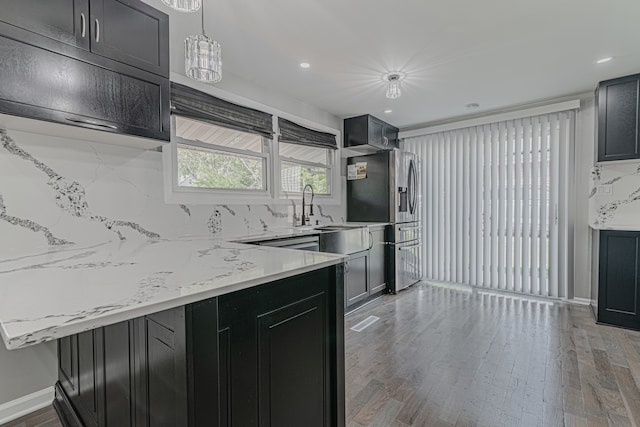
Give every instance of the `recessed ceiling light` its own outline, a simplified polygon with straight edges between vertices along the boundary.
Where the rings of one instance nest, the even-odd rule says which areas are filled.
[[[480,107],[480,104],[476,103],[469,103],[471,104],[467,104],[466,107],[468,109],[476,109]]]
[[[607,57],[600,59],[596,61],[597,64],[601,64],[606,63],[614,59],[614,57]]]
[[[307,69],[311,67],[310,63],[306,62],[302,62],[301,64],[300,62],[300,67],[304,69]]]
[[[385,112],[383,113],[387,114],[392,113],[392,110],[390,109],[388,109],[383,111]]]

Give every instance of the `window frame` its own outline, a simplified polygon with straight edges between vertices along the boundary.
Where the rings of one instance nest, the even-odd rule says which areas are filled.
[[[200,148],[211,149],[232,154],[247,154],[254,157],[266,156],[265,167],[266,190],[216,189],[178,186],[178,168],[177,147],[186,140],[176,136],[176,115],[171,115],[171,141],[162,147],[163,174],[165,203],[172,204],[209,205],[222,204],[283,204],[300,203],[303,193],[281,191],[281,157],[279,153],[279,139],[278,118],[281,117],[307,127],[336,135],[338,150],[328,149],[328,165],[310,164],[310,165],[329,169],[328,178],[331,195],[315,195],[315,203],[326,205],[342,205],[343,184],[341,178],[342,130],[316,123],[249,100],[241,97],[226,93],[223,98],[250,108],[255,108],[272,114],[274,135],[272,140],[263,137],[263,152],[259,153],[218,146],[214,144],[202,143],[205,145],[192,144],[190,139],[186,145],[194,145]],[[307,164],[291,158],[292,163]],[[205,89],[206,94],[212,92]],[[212,93],[219,97],[221,94]],[[281,156],[286,161],[287,157]]]
[[[281,155],[280,152],[280,144],[279,140],[275,146],[276,156],[275,154],[278,176],[277,197],[283,199],[302,198],[302,192],[291,192],[283,190],[281,185],[282,163],[292,163],[298,165],[327,169],[327,178],[329,194],[316,194],[315,196],[318,200],[333,201],[336,191],[336,182],[339,182],[339,173],[336,181],[335,171],[338,161],[337,154],[340,150],[332,150],[327,148],[315,147],[318,149],[322,149],[326,151],[327,159],[327,164],[315,163]]]
[[[271,201],[273,182],[272,178],[273,152],[273,142],[261,136],[262,152],[257,152],[218,145],[183,138],[176,135],[176,115],[171,115],[171,139],[169,144],[163,147],[163,166],[165,170],[170,170],[169,174],[164,173],[166,182],[167,174],[171,183],[165,183],[165,199],[167,203],[182,204],[209,204],[232,203],[244,204],[250,201],[257,202]],[[264,167],[262,173],[265,185],[263,189],[209,188],[180,186],[178,182],[178,145],[195,147],[235,155],[241,155],[263,160]]]

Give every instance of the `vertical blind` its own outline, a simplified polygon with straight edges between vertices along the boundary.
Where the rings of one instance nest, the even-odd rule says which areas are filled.
[[[567,213],[569,161],[573,146],[575,111],[565,111],[551,114],[500,122],[405,139],[405,149],[417,154],[421,161],[421,191],[425,279],[452,282],[527,294],[562,298],[567,296],[568,252]]]

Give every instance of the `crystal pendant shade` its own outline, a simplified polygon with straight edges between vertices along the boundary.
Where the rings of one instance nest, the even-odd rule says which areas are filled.
[[[400,75],[396,74],[392,74],[387,77],[388,79],[388,85],[386,93],[386,97],[390,99],[398,99],[401,95],[401,80]]]
[[[209,83],[216,83],[222,81],[222,49],[219,43],[205,35],[191,35],[185,39],[185,67],[186,75],[193,79]]]
[[[199,10],[202,4],[202,0],[162,0],[163,3],[175,10],[182,12],[195,12]]]

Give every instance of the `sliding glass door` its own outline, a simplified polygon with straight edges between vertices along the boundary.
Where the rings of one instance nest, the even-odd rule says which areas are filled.
[[[424,275],[427,280],[451,282],[527,294],[555,297],[567,297],[568,253],[568,229],[567,225],[569,160],[573,147],[575,111],[557,113],[489,124],[405,139],[405,149],[417,154],[421,160],[422,177],[421,194],[424,251],[425,255]]]

